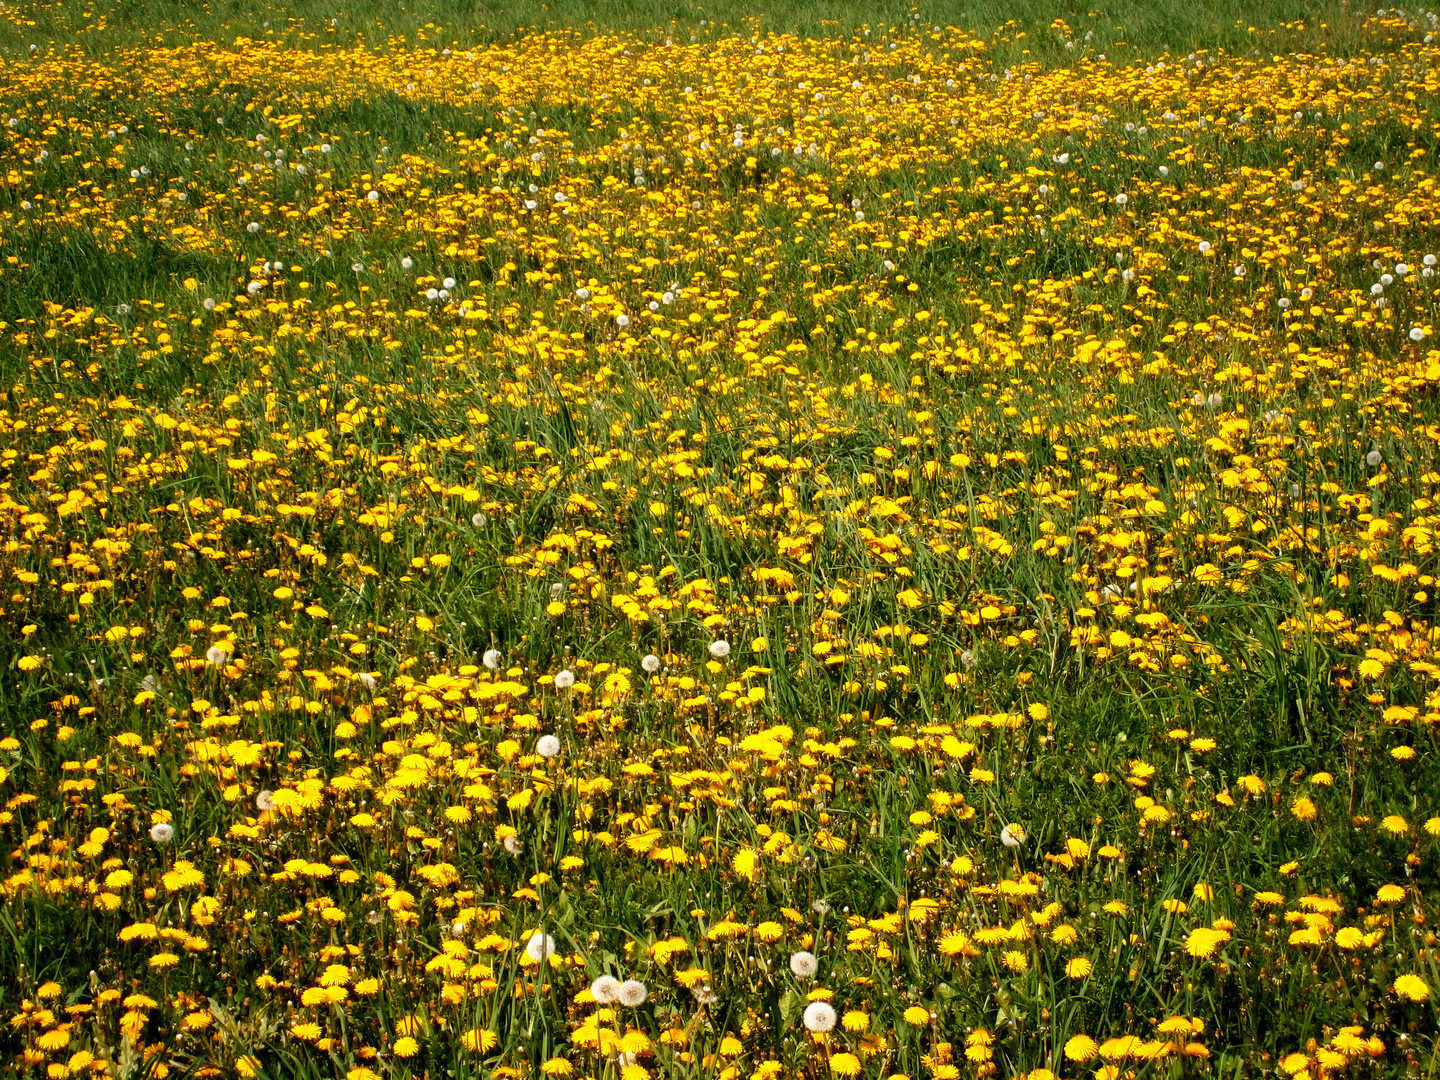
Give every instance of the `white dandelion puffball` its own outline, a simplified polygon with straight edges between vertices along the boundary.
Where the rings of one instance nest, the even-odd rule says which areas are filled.
[[[641,661],[641,666],[644,671],[652,675],[659,670],[661,666],[661,662],[658,656],[654,654],[647,654]]]
[[[557,689],[567,689],[573,686],[576,680],[574,673],[567,669],[562,671],[555,676],[554,683]]]
[[[1365,458],[1367,465],[1374,467],[1379,465],[1382,460],[1382,454],[1377,450],[1373,450],[1368,452]]]
[[[497,649],[491,648],[483,654],[482,661],[485,667],[491,670],[496,670],[499,666],[503,654]]]
[[[1007,825],[1001,829],[1000,837],[1001,841],[1004,846],[1011,848],[1020,847],[1024,838],[1024,831],[1017,825]]]
[[[800,951],[795,953],[790,957],[789,964],[791,970],[797,977],[807,979],[813,977],[818,970],[818,960],[812,952],[806,951]]]
[[[730,644],[726,641],[722,639],[710,643],[709,650],[710,655],[716,659],[723,659],[728,656],[731,650]]]
[[[158,844],[164,844],[168,843],[173,839],[174,833],[174,829],[172,825],[168,823],[156,823],[149,829],[149,834],[152,841]]]
[[[1423,340],[1424,336],[1424,330],[1418,326],[1410,330],[1409,335],[1410,340],[1417,343]]]
[[[1128,203],[1128,195],[1122,192],[1116,195],[1114,199],[1115,204],[1122,207]]]
[[[206,660],[210,665],[219,667],[224,665],[230,660],[230,655],[225,649],[218,645],[213,645],[206,651]]]
[[[621,983],[618,989],[618,1000],[622,1005],[632,1008],[636,1008],[644,1004],[648,997],[648,991],[644,984],[638,980],[631,979]]]
[[[408,256],[401,258],[400,265],[403,270],[408,271],[412,269],[414,265],[413,259]]]
[[[1212,244],[1208,241],[1201,241],[1198,247],[1200,253],[1205,254],[1212,250]]]
[[[598,976],[593,982],[590,988],[592,995],[597,1003],[604,1004],[613,1004],[618,1003],[621,984],[619,980],[609,974]]]
[[[548,958],[556,952],[556,946],[553,937],[538,930],[528,941],[525,950],[528,957],[536,962],[540,962]]]
[[[506,835],[503,839],[502,844],[507,853],[514,855],[520,854],[523,849],[523,844],[515,835]]]
[[[267,789],[260,791],[256,797],[256,807],[263,812],[267,812],[272,811],[275,807],[275,802],[273,792]]]
[[[556,736],[548,734],[538,738],[536,745],[536,753],[545,758],[553,758],[559,754],[561,747],[560,741]]]
[[[217,305],[217,302],[212,298],[207,297],[201,306],[207,311],[213,311]]]
[[[486,516],[482,513],[477,513],[472,516],[471,521],[473,527],[478,528],[482,527],[486,524],[487,520]]]
[[[617,326],[623,329],[629,326],[631,321],[628,315],[622,313],[615,318]]]
[[[830,1031],[834,1028],[836,1021],[835,1009],[826,1002],[816,1001],[807,1006],[803,1015],[804,1024],[807,1030],[813,1033],[825,1033]]]
[[[575,295],[578,300],[584,301],[589,299],[591,294],[587,288],[581,287],[576,290]]]

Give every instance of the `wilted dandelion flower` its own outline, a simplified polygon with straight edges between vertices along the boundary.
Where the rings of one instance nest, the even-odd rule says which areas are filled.
[[[809,1004],[804,1011],[803,1018],[804,1025],[809,1032],[816,1033],[825,1033],[831,1031],[835,1026],[837,1018],[834,1008],[825,1002],[816,1001]]]
[[[540,737],[537,741],[535,749],[537,754],[544,758],[552,758],[559,754],[561,747],[560,741],[555,735],[548,734]],[[557,675],[557,685],[559,680]],[[573,682],[573,674],[571,677]]]
[[[172,825],[164,822],[160,822],[151,826],[149,833],[151,840],[158,844],[167,844],[173,839],[174,833],[174,829]]]
[[[556,944],[554,938],[542,931],[537,931],[529,939],[525,948],[526,955],[533,961],[540,962],[548,958],[556,952]]]
[[[789,962],[790,970],[798,977],[804,979],[812,978],[818,970],[818,960],[812,952],[806,951],[798,951],[791,955]]]

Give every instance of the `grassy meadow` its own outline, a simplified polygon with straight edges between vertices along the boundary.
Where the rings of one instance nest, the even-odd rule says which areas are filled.
[[[1299,3],[877,6],[622,3],[349,5],[101,0],[0,6],[0,1018],[0,1075],[78,1077],[1056,1080],[1437,1077],[1440,895],[1440,537],[1440,18],[1420,12]]]

